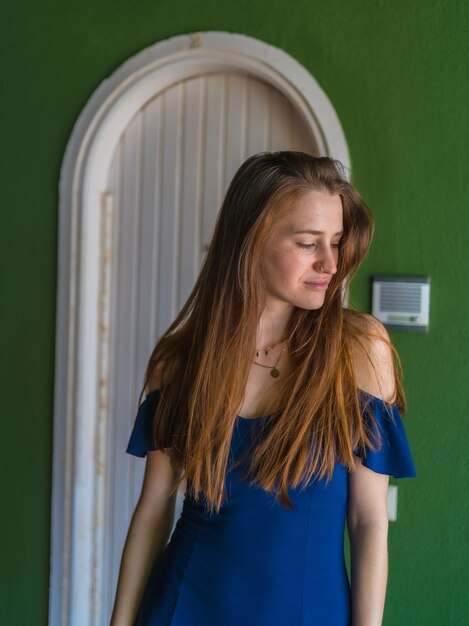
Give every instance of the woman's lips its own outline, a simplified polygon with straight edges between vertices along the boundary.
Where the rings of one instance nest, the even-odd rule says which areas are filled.
[[[305,285],[312,288],[320,290],[324,290],[328,289],[329,281],[307,281],[309,282],[305,282]]]

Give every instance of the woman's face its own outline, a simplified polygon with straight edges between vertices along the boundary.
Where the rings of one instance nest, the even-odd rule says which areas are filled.
[[[269,238],[265,243],[261,263],[261,269],[267,288],[267,297],[266,308],[272,311],[276,311],[293,306],[305,309],[318,309],[323,305],[328,284],[337,270],[339,251],[339,244],[343,229],[343,212],[341,199],[339,195],[317,190],[310,190],[295,200],[288,211],[275,226]]]

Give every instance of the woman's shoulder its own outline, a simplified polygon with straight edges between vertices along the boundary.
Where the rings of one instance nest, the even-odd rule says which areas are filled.
[[[392,345],[387,330],[379,320],[370,314],[353,311],[348,311],[346,317],[348,324],[348,340],[349,350],[357,386],[372,395],[391,403],[395,400],[396,392],[396,376]]]
[[[164,361],[159,361],[148,373],[147,378],[145,386],[145,393],[149,394],[161,389],[163,384],[164,366]]]
[[[371,314],[366,312],[352,309],[343,309],[345,319],[348,324],[360,330],[370,333],[382,333],[387,335],[387,331],[381,321]]]

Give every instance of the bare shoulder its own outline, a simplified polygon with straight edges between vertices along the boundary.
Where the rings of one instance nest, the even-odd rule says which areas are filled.
[[[164,366],[164,362],[160,360],[153,369],[148,379],[145,389],[146,393],[150,393],[150,392],[161,388],[163,379]]]
[[[394,402],[396,393],[396,380],[394,360],[389,335],[383,324],[376,318],[370,314],[354,312],[349,318],[350,325],[353,329],[350,340],[350,354],[357,386],[367,392],[388,402]]]

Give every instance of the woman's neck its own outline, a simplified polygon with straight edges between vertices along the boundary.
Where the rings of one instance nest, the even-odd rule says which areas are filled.
[[[258,328],[256,342],[256,346],[260,348],[271,345],[279,341],[284,337],[286,337],[288,324],[294,307],[288,306],[289,307],[275,308],[265,308],[260,318]]]

